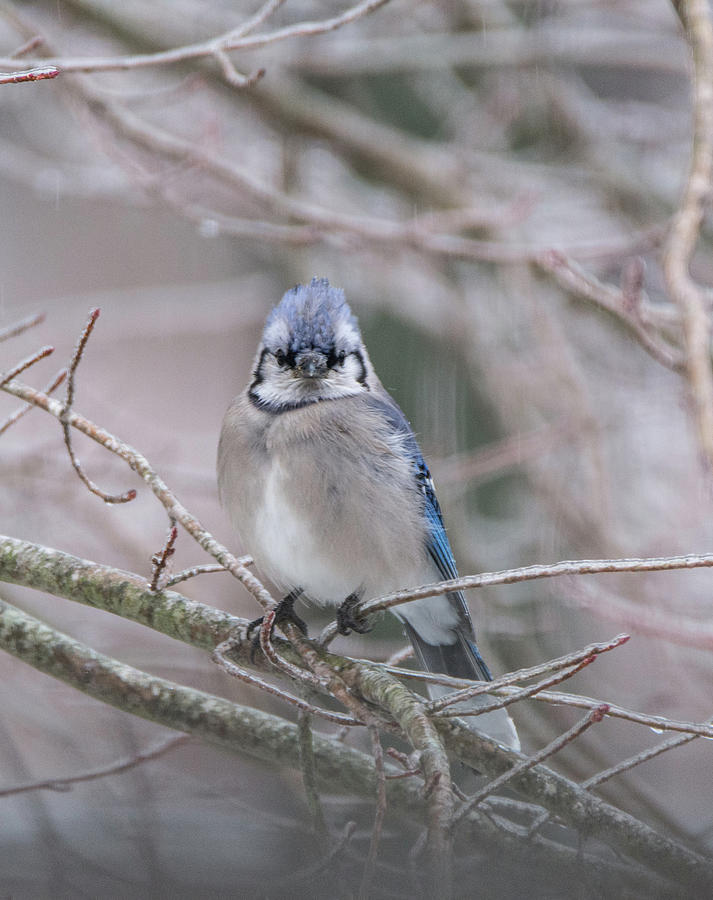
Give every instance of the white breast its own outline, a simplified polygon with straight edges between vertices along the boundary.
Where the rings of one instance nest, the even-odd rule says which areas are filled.
[[[339,559],[330,558],[321,540],[316,537],[309,523],[309,511],[295,509],[285,489],[286,481],[290,476],[278,462],[273,461],[265,483],[262,500],[256,515],[254,531],[250,538],[250,549],[257,565],[282,589],[286,591],[299,586],[313,602],[328,605],[338,605],[350,594],[360,588],[359,576],[350,565]]]

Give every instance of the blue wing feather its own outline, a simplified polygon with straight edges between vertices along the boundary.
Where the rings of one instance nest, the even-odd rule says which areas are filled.
[[[423,501],[424,514],[429,526],[426,544],[426,549],[444,580],[458,577],[454,556],[445,529],[441,512],[430,473],[409,423],[402,411],[388,394],[380,395],[371,393],[369,403],[376,407],[393,430],[402,437],[404,448],[412,465],[415,483]],[[489,681],[492,676],[478,649],[465,597],[461,591],[453,591],[446,595],[450,603],[457,609],[461,624],[454,644],[435,647],[424,641],[407,621],[405,627],[424,665],[431,671],[441,671],[452,675]]]
[[[372,394],[370,401],[377,406],[393,429],[403,437],[405,449],[412,465],[416,482],[424,503],[424,512],[429,525],[429,534],[427,549],[443,579],[458,577],[454,556],[444,527],[441,509],[436,496],[433,482],[428,468],[409,423],[402,411],[390,397],[380,397]]]

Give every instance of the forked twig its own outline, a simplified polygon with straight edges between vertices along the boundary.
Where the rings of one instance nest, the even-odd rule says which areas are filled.
[[[4,421],[0,423],[0,436],[6,431],[34,407],[32,403],[25,403],[9,415]],[[63,367],[47,385],[44,389],[45,394],[50,395],[60,386],[67,376],[67,369]]]
[[[224,573],[228,571],[222,564],[215,563],[213,564],[200,564],[183,570],[169,577],[164,584],[166,588],[172,587],[177,584],[203,574],[218,573]],[[250,557],[243,557],[240,562],[244,565],[249,565],[252,561]]]
[[[597,656],[593,655],[581,661],[576,665],[562,670],[538,682],[534,685],[516,691],[508,696],[483,705],[463,710],[455,710],[442,707],[440,711],[433,714],[440,717],[474,717],[503,708],[532,696],[569,678],[596,660]],[[480,686],[465,692],[471,696],[476,692],[481,695],[485,693],[484,686]],[[467,697],[452,702],[447,696],[443,701],[448,700],[447,706],[454,702],[458,703]]]
[[[230,638],[221,643],[213,650],[211,657],[222,669],[232,676],[282,699],[301,710],[311,713],[341,726],[352,726],[364,724],[357,719],[339,712],[329,710],[318,707],[266,681],[255,674],[240,667],[226,657],[235,646],[236,638]]]
[[[175,552],[174,545],[177,538],[178,532],[176,525],[172,523],[162,550],[152,557],[152,577],[149,588],[151,592],[156,592],[166,586],[165,570],[169,559]]]
[[[452,693],[442,698],[432,700],[427,706],[427,710],[431,713],[438,712],[455,703],[483,693],[490,693],[495,689],[513,684],[549,672],[557,672],[583,663],[588,664],[598,655],[620,647],[630,639],[630,635],[622,634],[607,642],[601,642],[589,645],[581,650],[535,666],[509,673],[490,682],[473,682],[463,690]],[[403,673],[410,670],[398,670]],[[541,683],[540,690],[545,689]]]
[[[135,489],[131,489],[119,495],[110,495],[97,486],[84,472],[80,463],[73,450],[72,442],[70,414],[72,410],[75,388],[75,375],[86,345],[100,312],[100,308],[95,308],[90,311],[88,320],[81,334],[70,363],[68,370],[66,395],[63,408],[60,416],[64,437],[64,442],[72,465],[80,479],[91,492],[109,504],[116,504],[128,502],[135,499],[137,493]]]

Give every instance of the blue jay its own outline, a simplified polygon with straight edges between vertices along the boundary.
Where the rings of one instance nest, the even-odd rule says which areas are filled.
[[[305,628],[291,607],[300,595],[317,604],[337,606],[340,632],[368,630],[351,612],[356,602],[412,586],[458,577],[430,474],[407,419],[377,378],[343,291],[315,277],[309,285],[299,285],[288,291],[267,319],[248,388],[233,401],[225,416],[218,451],[218,479],[221,501],[258,568],[286,595],[281,612]],[[392,609],[402,622],[422,668],[432,672],[482,681],[493,680],[476,644],[470,616],[462,591],[414,601]],[[507,746],[520,749],[513,722],[503,709],[468,720],[480,730]],[[444,688],[431,688],[432,696],[444,693]],[[489,701],[481,696],[470,705]]]

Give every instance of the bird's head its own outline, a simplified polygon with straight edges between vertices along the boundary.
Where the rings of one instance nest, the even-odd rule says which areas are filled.
[[[297,285],[286,293],[267,318],[249,392],[250,397],[257,406],[275,411],[294,409],[310,403],[353,396],[369,389],[367,383],[370,367],[357,322],[346,301],[343,290],[331,287],[326,278],[313,278],[309,285]]]

